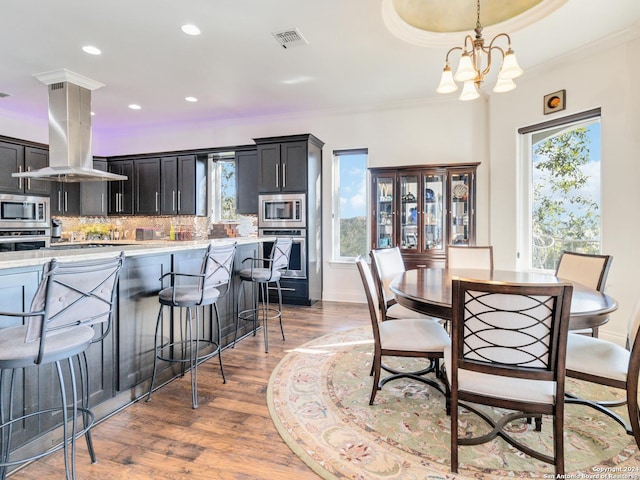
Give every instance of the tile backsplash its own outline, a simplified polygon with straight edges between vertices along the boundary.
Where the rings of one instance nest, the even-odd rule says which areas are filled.
[[[78,239],[78,234],[84,234],[87,240],[102,240],[113,239],[115,233],[122,240],[136,240],[136,228],[143,228],[152,229],[154,233],[154,239],[169,239],[171,225],[177,231],[182,227],[184,232],[190,232],[191,239],[202,239],[226,236],[257,236],[256,216],[242,216],[234,222],[223,222],[212,224],[208,217],[192,216],[111,216],[109,217],[57,217],[62,223],[62,238],[68,238],[72,236]]]

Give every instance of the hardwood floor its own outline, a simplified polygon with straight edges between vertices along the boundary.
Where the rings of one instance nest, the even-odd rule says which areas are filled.
[[[369,324],[368,313],[365,305],[325,302],[312,307],[286,306],[283,318],[286,340],[282,342],[278,325],[274,322],[269,327],[269,353],[265,355],[262,331],[239,342],[234,349],[228,348],[222,353],[227,383],[223,385],[217,357],[199,367],[199,409],[192,409],[189,375],[172,382],[154,393],[152,402],[139,401],[94,427],[93,439],[99,462],[91,465],[83,438],[78,441],[77,475],[78,479],[172,479],[190,479],[291,480],[319,479],[317,475],[292,453],[273,426],[266,403],[267,384],[272,370],[289,350],[323,334]],[[24,468],[10,476],[11,480],[43,478],[64,478],[63,452],[57,452]]]

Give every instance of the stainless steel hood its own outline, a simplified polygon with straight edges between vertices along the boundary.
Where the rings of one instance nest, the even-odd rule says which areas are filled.
[[[63,182],[103,181],[126,180],[128,177],[98,170],[93,168],[91,120],[91,90],[101,88],[103,84],[64,69],[35,75],[35,76],[49,87],[49,167],[36,170],[12,174],[13,177],[18,177]]]

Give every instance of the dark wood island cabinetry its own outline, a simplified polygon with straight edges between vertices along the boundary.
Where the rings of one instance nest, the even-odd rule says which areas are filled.
[[[115,255],[121,250],[125,250],[125,261],[120,276],[111,332],[103,342],[94,344],[88,349],[90,402],[97,419],[101,419],[146,394],[153,368],[153,343],[155,323],[159,306],[158,291],[165,286],[159,280],[162,274],[171,271],[199,271],[208,240],[179,243],[167,242],[72,250],[58,250],[47,253],[2,253],[4,268],[0,268],[0,311],[27,311],[42,276],[42,265],[53,257],[63,261],[69,261]],[[24,384],[15,390],[23,393],[15,398],[15,411],[35,411],[52,402],[53,396],[57,395],[55,369],[37,366],[19,381]],[[233,342],[235,328],[236,302],[239,279],[234,275],[229,291],[218,303],[221,325],[223,347]],[[49,435],[52,426],[60,423],[58,418],[39,418],[15,426],[14,446],[29,451],[30,445],[26,442],[36,438],[42,439]],[[242,268],[239,259],[258,256],[260,239],[239,239],[234,272]],[[179,366],[161,363],[156,385],[161,385],[180,375]],[[0,317],[0,329],[15,325],[16,317]],[[251,332],[252,324],[241,325],[238,338]],[[206,307],[205,320],[210,318],[213,309]],[[222,239],[213,242],[225,243],[232,240]],[[170,315],[164,315],[168,322]]]

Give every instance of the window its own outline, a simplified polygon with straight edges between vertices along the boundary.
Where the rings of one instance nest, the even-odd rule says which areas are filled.
[[[334,237],[334,260],[341,261],[353,260],[356,256],[367,253],[367,159],[368,149],[355,149],[334,151],[334,196],[333,215]]]
[[[521,238],[526,240],[521,242],[527,269],[555,270],[562,250],[594,254],[601,252],[600,110],[595,110],[520,130],[525,161],[523,199],[524,220]]]
[[[233,152],[213,154],[211,165],[211,203],[212,221],[227,221],[237,219],[236,208],[235,164],[235,158]]]

